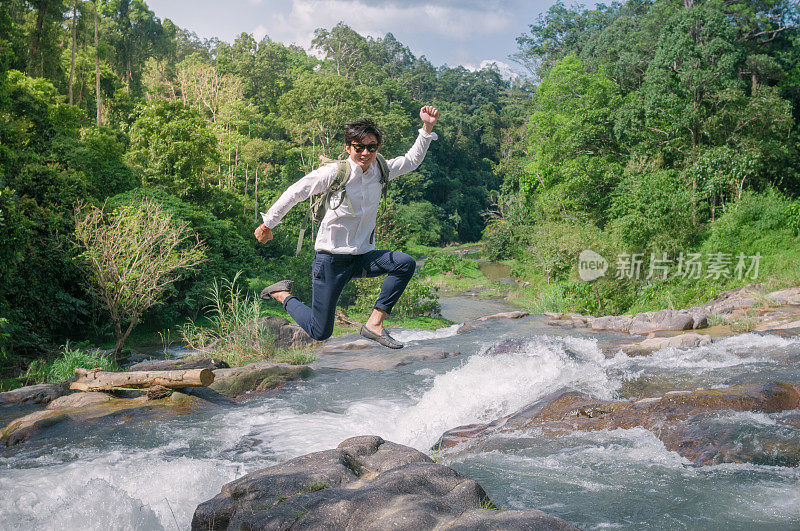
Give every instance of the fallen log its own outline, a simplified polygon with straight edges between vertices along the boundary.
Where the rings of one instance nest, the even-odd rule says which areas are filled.
[[[171,389],[178,389],[188,387],[207,386],[214,382],[214,373],[209,368],[166,371],[143,371],[121,372],[110,372],[93,369],[76,368],[75,373],[77,377],[77,381],[70,384],[70,388],[83,391],[96,390],[110,390],[116,388],[147,388],[159,385]]]

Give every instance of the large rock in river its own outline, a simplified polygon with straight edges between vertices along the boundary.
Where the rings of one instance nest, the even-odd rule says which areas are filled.
[[[515,511],[497,511],[480,485],[445,466],[434,463],[431,458],[412,448],[386,441],[376,436],[362,436],[345,440],[336,449],[313,453],[247,475],[223,486],[221,494],[197,507],[192,523],[193,530],[252,529],[397,529],[404,530],[443,529],[578,529],[566,522],[537,510]]]
[[[439,449],[464,444],[466,449],[482,451],[503,450],[506,443],[519,444],[518,437],[507,438],[508,432],[536,429],[547,435],[556,437],[578,431],[612,430],[641,427],[650,431],[663,442],[667,449],[675,451],[699,466],[727,462],[749,462],[787,466],[800,466],[800,438],[795,429],[778,427],[772,431],[763,429],[758,433],[744,433],[725,419],[736,412],[776,413],[800,408],[800,390],[797,385],[775,382],[690,391],[671,391],[662,396],[631,400],[600,400],[579,392],[561,391],[530,404],[517,412],[489,423],[458,427],[443,434],[438,444]]]
[[[314,372],[307,365],[292,365],[284,363],[259,362],[238,367],[218,369],[214,370],[214,381],[208,388],[228,397],[236,397],[251,391],[262,391],[277,387],[288,381],[306,378]]]

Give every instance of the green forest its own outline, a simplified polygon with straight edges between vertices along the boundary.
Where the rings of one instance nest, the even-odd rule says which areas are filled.
[[[299,257],[294,252],[305,209],[298,205],[276,229],[275,241],[263,246],[252,237],[261,216],[286,187],[319,164],[319,156],[337,157],[343,148],[343,123],[368,114],[382,126],[386,139],[380,151],[389,157],[402,154],[416,137],[419,107],[430,103],[440,109],[438,136],[420,169],[393,182],[379,220],[378,245],[437,256],[437,248],[453,243],[481,242],[481,258],[509,262],[520,285],[510,296],[529,309],[608,314],[686,306],[708,300],[726,289],[759,281],[778,287],[799,283],[800,179],[800,57],[797,3],[785,0],[637,0],[585,8],[557,3],[518,37],[515,59],[529,76],[507,80],[494,68],[437,67],[389,34],[381,38],[364,37],[343,24],[316,30],[311,51],[242,33],[233,43],[202,39],[154,13],[143,0],[4,0],[0,13],[0,372],[9,377],[24,373],[32,360],[52,358],[67,341],[119,346],[120,328],[162,329],[204,319],[209,294],[226,286],[246,299],[277,278],[294,278],[299,297],[308,296],[312,244],[306,243]],[[179,270],[154,301],[135,300],[134,319],[115,315],[103,293],[112,280],[93,277],[92,264],[103,257],[90,247],[102,225],[128,237],[110,245],[121,254],[135,253],[125,246],[150,237],[139,231],[143,219],[160,221],[177,236],[167,260]],[[608,273],[592,283],[581,280],[577,256],[589,248],[608,260]],[[431,312],[417,300],[436,297],[429,282],[410,286],[402,311],[411,316]],[[341,303],[358,311],[377,286],[368,282],[348,289]],[[466,267],[453,260],[445,264],[453,275]]]

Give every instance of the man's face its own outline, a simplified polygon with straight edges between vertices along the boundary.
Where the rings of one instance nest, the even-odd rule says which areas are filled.
[[[368,134],[358,142],[355,141],[345,146],[345,149],[351,159],[362,168],[362,170],[366,171],[375,159],[377,154],[377,149],[379,145],[376,137],[372,134]],[[370,148],[376,150],[370,153]],[[357,151],[361,149],[360,153]]]

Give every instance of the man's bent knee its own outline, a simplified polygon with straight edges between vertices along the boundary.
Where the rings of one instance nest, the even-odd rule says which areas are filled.
[[[400,272],[408,274],[410,277],[415,272],[416,268],[416,262],[413,257],[405,253],[395,252],[397,267],[396,265],[396,269]]]
[[[332,324],[323,328],[312,327],[307,333],[313,339],[317,341],[323,341],[331,337],[333,332],[333,326]]]

